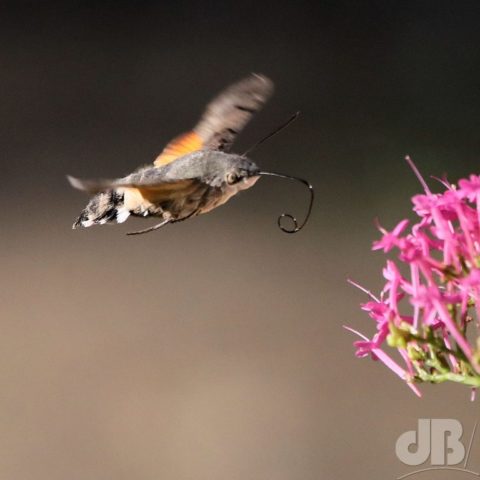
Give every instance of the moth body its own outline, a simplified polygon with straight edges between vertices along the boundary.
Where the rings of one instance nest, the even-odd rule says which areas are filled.
[[[206,213],[223,204],[239,192],[253,186],[260,177],[256,175],[259,171],[255,163],[242,156],[215,151],[198,151],[184,156],[166,165],[159,167],[145,167],[123,178],[115,180],[82,181],[70,177],[72,186],[95,194],[75,222],[73,228],[80,226],[87,227],[96,224],[111,222],[122,223],[131,215],[145,217],[151,216],[160,217],[173,223],[187,218]]]

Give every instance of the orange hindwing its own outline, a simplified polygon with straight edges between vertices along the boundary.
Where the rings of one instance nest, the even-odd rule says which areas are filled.
[[[175,160],[180,157],[192,152],[200,150],[204,145],[202,140],[198,134],[192,131],[180,135],[175,138],[169,143],[155,160],[154,163],[157,166],[165,165]]]

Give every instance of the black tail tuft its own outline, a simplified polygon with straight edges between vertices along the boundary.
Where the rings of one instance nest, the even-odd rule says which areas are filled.
[[[102,224],[116,220],[117,218],[118,209],[123,206],[124,199],[124,195],[114,190],[110,190],[94,195],[81,213],[74,223],[72,228],[74,229],[81,226],[86,227],[96,224]]]

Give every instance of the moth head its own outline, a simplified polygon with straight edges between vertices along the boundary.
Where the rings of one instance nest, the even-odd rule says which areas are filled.
[[[295,181],[300,182],[308,188],[310,195],[310,200],[306,218],[299,224],[294,216],[288,213],[284,213],[279,216],[277,222],[280,229],[286,233],[295,233],[301,230],[307,222],[311,214],[314,198],[314,191],[312,185],[307,181],[301,178],[291,176],[279,173],[260,170],[257,165],[244,156],[239,156],[231,155],[223,171],[224,177],[224,184],[228,185],[237,192],[251,187],[262,176],[272,176]],[[283,224],[284,219],[290,220],[291,225],[287,227]]]
[[[255,163],[244,157],[239,157],[227,167],[224,173],[224,181],[227,186],[237,186],[242,189],[251,187],[259,178],[258,174],[260,170]]]

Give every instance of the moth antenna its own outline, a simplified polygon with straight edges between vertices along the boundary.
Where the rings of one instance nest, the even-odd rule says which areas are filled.
[[[244,152],[242,156],[245,156],[251,152],[260,145],[280,132],[296,120],[299,116],[301,112],[299,111],[298,111],[290,117],[286,122],[282,124],[273,131],[268,134],[260,140],[258,141],[250,147]]]
[[[264,176],[274,176],[279,177],[297,181],[305,185],[309,190],[310,196],[310,200],[306,216],[302,223],[299,226],[297,219],[292,215],[288,213],[283,213],[278,217],[277,222],[278,226],[283,232],[291,234],[296,233],[302,229],[306,224],[311,214],[314,200],[314,191],[313,187],[307,180],[297,177],[271,172],[260,171],[255,175]],[[293,223],[293,228],[289,228],[285,227],[282,223],[283,218],[289,218]]]

